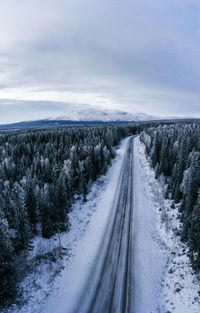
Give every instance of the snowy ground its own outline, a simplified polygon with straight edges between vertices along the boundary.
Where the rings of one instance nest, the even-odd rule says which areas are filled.
[[[70,216],[71,227],[69,232],[61,234],[61,243],[65,253],[62,260],[58,258],[58,254],[55,254],[56,262],[52,260],[52,256],[58,249],[58,236],[55,236],[50,239],[44,239],[38,237],[33,241],[34,248],[29,254],[28,258],[30,262],[38,260],[38,265],[31,275],[30,275],[22,282],[23,292],[23,300],[25,302],[21,307],[16,305],[8,312],[18,313],[16,312],[25,313],[65,313],[70,312],[72,307],[74,306],[86,279],[99,246],[107,223],[119,177],[123,159],[129,138],[125,138],[117,151],[117,155],[106,175],[101,177],[97,182],[93,184],[91,191],[88,195],[87,200],[84,204],[79,200],[74,204]],[[39,258],[45,254],[47,255],[47,259]]]
[[[167,262],[167,254],[164,243],[158,230],[156,227],[157,223],[157,211],[155,207],[155,203],[151,189],[149,184],[154,182],[147,177],[149,168],[148,167],[148,163],[145,163],[145,156],[140,144],[139,137],[136,137],[134,145],[134,213],[133,217],[134,223],[134,236],[133,240],[134,248],[134,258],[133,256],[134,264],[134,274],[135,296],[134,300],[135,306],[134,313],[147,313],[160,312],[165,313],[163,300],[162,297],[162,282]]]
[[[154,171],[150,166],[145,154],[145,146],[136,139],[136,161],[139,160],[137,173],[143,181],[140,186],[140,187],[144,186],[144,193],[149,204],[148,208],[152,207],[152,215],[146,219],[148,219],[147,223],[144,223],[144,227],[148,232],[148,236],[153,235],[154,242],[160,245],[160,252],[157,256],[158,258],[152,266],[152,275],[161,275],[160,280],[158,277],[158,286],[153,285],[156,289],[159,305],[159,309],[152,312],[191,313],[200,313],[200,298],[198,292],[200,289],[199,283],[190,266],[188,257],[187,256],[187,249],[185,245],[180,242],[180,237],[176,235],[180,226],[177,216],[178,214],[178,208],[172,209],[171,206],[172,202],[168,200],[164,200],[163,193],[164,195],[165,186],[161,180],[159,181],[155,179]],[[151,232],[147,229],[148,221],[153,217],[153,221]],[[146,310],[140,312],[136,310],[137,313],[150,312],[147,308]],[[156,224],[153,215],[154,217],[153,211],[155,212]],[[161,273],[161,269],[164,264],[163,273]],[[163,260],[159,259],[160,256]]]
[[[157,181],[145,155],[145,148],[136,137],[134,147],[135,151],[134,164],[134,201],[135,205],[134,218],[134,257],[135,313],[170,313],[200,313],[200,308],[198,291],[200,290],[197,280],[189,265],[189,261],[185,252],[186,248],[176,235],[179,225],[177,218],[177,208],[171,209],[171,202],[163,199],[163,195],[165,187],[162,181]],[[29,262],[37,260],[38,265],[31,275],[24,280],[22,285],[24,292],[23,301],[27,301],[22,307],[14,306],[9,312],[18,313],[68,313],[77,301],[98,249],[108,220],[118,182],[124,154],[126,150],[128,139],[125,139],[117,152],[117,156],[107,174],[99,179],[92,187],[87,203],[83,204],[80,200],[76,201],[70,214],[71,227],[69,232],[60,235],[64,253],[62,261],[57,255],[58,241],[57,235],[49,240],[37,238],[33,242],[34,248],[29,254]],[[46,259],[41,258],[44,254],[48,255]]]

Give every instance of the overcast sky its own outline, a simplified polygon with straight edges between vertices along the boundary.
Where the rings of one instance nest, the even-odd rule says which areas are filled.
[[[189,0],[58,0],[8,0],[0,2],[0,123],[66,115],[68,109],[77,105],[83,109],[90,106],[121,110],[134,113],[139,112],[161,116],[193,116],[200,117],[200,1]]]

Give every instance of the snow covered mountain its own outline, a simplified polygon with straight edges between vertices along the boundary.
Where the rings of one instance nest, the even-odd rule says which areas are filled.
[[[61,126],[72,124],[80,124],[91,123],[89,124],[98,123],[108,123],[110,122],[115,123],[122,122],[120,123],[130,122],[147,121],[160,119],[160,118],[142,113],[133,114],[128,112],[117,110],[105,109],[105,110],[98,108],[88,107],[84,109],[79,106],[73,106],[72,110],[69,105],[67,108],[65,106],[65,114],[60,116],[54,116],[46,118],[43,118],[39,120],[32,120],[19,122],[10,124],[6,124],[0,125],[0,130],[13,129],[22,129],[36,127]]]
[[[100,121],[104,122],[117,121],[145,121],[158,119],[159,118],[153,116],[142,113],[140,113],[134,114],[123,111],[117,110],[110,110],[108,109],[104,110],[97,108],[87,108],[89,109],[85,109],[69,111],[66,115],[57,117],[52,119],[60,120],[81,121]]]

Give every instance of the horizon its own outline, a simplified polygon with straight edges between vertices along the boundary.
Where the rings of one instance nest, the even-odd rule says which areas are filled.
[[[0,126],[11,126],[17,124],[41,122],[59,122],[70,122],[75,124],[88,123],[95,123],[95,122],[104,124],[113,123],[121,123],[125,124],[127,123],[131,123],[144,122],[142,123],[148,122],[159,121],[161,122],[166,120],[167,121],[179,121],[184,120],[188,121],[195,120],[200,120],[200,117],[191,117],[193,116],[188,117],[184,116],[179,117],[167,116],[169,117],[164,117],[148,119],[144,119],[121,120],[113,120],[115,119],[107,120],[94,119],[92,120],[86,120],[82,119],[78,120],[59,118],[48,118],[24,120],[19,120],[14,122],[8,123],[0,123]]]

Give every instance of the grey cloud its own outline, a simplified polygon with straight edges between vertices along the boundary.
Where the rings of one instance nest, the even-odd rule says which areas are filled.
[[[24,88],[36,88],[40,90],[48,90],[98,93],[105,97],[109,97],[130,111],[137,109],[152,114],[156,112],[167,114],[182,112],[196,114],[200,114],[200,63],[199,59],[200,43],[199,39],[200,31],[199,19],[200,15],[200,5],[198,1],[184,1],[176,0],[172,1],[144,0],[130,1],[98,0],[80,0],[72,2],[62,0],[56,1],[50,0],[38,1],[40,0],[21,1],[19,8],[13,6],[14,2],[10,0],[0,4],[0,18],[6,12],[7,22],[4,17],[0,24],[4,30],[0,44],[0,70],[7,76],[6,80],[0,79],[0,84],[3,88],[7,87]],[[11,30],[14,36],[8,35]]]

